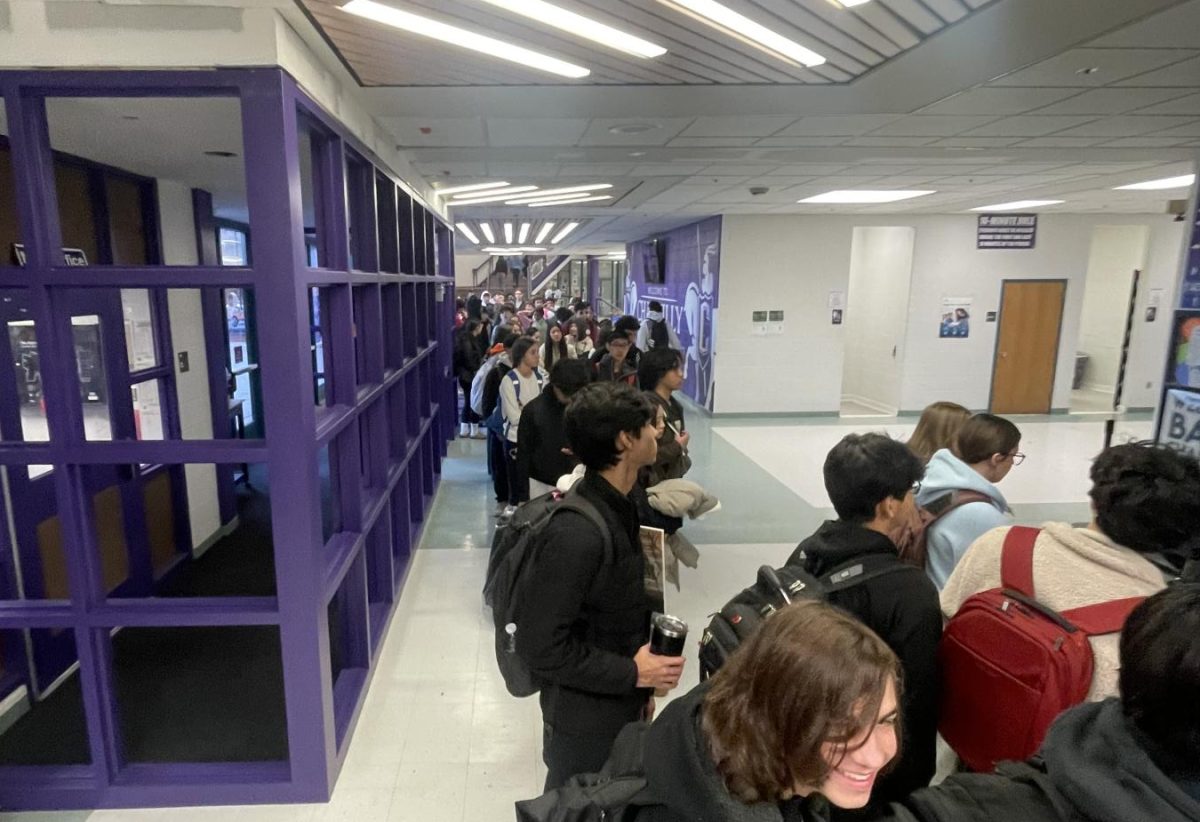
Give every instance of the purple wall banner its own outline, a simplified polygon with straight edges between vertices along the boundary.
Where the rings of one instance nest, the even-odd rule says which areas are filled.
[[[698,404],[712,410],[715,390],[714,350],[719,298],[720,243],[722,222],[719,215],[645,240],[632,243],[627,247],[628,268],[625,285],[624,308],[626,313],[644,320],[649,300],[656,300],[663,304],[667,321],[679,336],[685,355],[685,382],[683,391]]]

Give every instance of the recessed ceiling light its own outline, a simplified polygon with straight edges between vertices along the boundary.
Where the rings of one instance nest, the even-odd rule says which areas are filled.
[[[630,152],[628,156],[633,157],[640,157],[645,156],[646,152],[642,151],[633,151],[635,152]]]
[[[638,57],[647,58],[659,57],[667,52],[665,48],[587,17],[541,0],[482,0],[493,5],[535,20],[544,24]]]
[[[586,77],[591,73],[589,69],[525,48],[491,37],[486,36],[370,0],[352,0],[341,8],[348,13],[419,35],[561,76],[576,79]]]
[[[441,188],[435,189],[435,194],[440,197],[442,196],[455,195],[471,192],[475,192],[493,189],[505,188],[511,185],[507,182],[499,181],[460,186],[447,188]]]
[[[555,245],[559,243],[581,224],[577,222],[569,222],[552,238],[551,243]]]
[[[503,225],[503,233],[505,238],[505,242],[511,245],[514,241],[514,225],[510,222],[505,222]]]
[[[534,201],[557,199],[579,195],[585,193],[611,189],[613,184],[593,184],[544,190],[515,197],[505,201],[506,204],[522,204]]]
[[[1158,190],[1189,187],[1195,183],[1196,177],[1195,173],[1180,176],[1149,181],[1116,187],[1114,190]]]
[[[481,192],[455,196],[447,205],[454,206],[499,202],[517,195],[538,190],[537,186],[514,186],[501,190]]]
[[[647,123],[627,123],[609,127],[608,131],[613,134],[622,135],[633,135],[646,133],[661,128],[661,124]]]
[[[528,222],[523,222],[519,228],[517,242],[523,244],[527,241],[532,225]]]
[[[1040,207],[1061,204],[1066,201],[1060,200],[1021,200],[993,205],[973,208],[969,211],[983,212],[1010,211]]]
[[[603,201],[612,199],[611,195],[589,196],[585,194],[574,198],[529,203],[528,206],[532,208],[554,206],[571,205],[583,203]]]
[[[837,6],[847,8],[863,5],[871,0],[830,0],[830,2]]]
[[[931,190],[835,190],[797,201],[801,203],[849,204],[868,204],[891,203],[937,193]]]
[[[542,224],[537,233],[534,240],[535,244],[542,244],[549,233],[553,230],[555,224],[553,221]]]
[[[466,223],[459,222],[455,225],[461,233],[473,244],[476,245],[480,243],[478,238]]]
[[[489,243],[495,243],[495,236],[491,225],[487,222],[481,222],[480,227],[482,234]]]
[[[494,256],[501,256],[515,254],[539,252],[543,252],[548,249],[540,246],[511,246],[507,247],[486,247],[481,250]]]
[[[775,32],[714,0],[659,0],[665,4],[674,7],[707,24],[790,63],[811,67],[824,64],[826,60],[823,56]]]

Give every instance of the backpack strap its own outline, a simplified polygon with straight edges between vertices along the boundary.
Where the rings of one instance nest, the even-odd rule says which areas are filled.
[[[912,566],[899,562],[892,556],[881,554],[853,560],[840,566],[821,579],[827,593],[851,588],[882,576],[904,570],[910,570]]]
[[[1090,636],[1102,635],[1120,632],[1129,616],[1144,600],[1144,597],[1131,597],[1077,608],[1061,612],[1062,617]]]
[[[1041,532],[1041,529],[1022,526],[1012,526],[1009,530],[1002,547],[1001,564],[1001,587],[1015,591],[1029,598],[1035,598],[1033,575],[1033,554],[1036,541]]]

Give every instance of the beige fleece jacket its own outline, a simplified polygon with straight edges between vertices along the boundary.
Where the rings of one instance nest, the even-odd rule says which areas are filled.
[[[1149,596],[1166,587],[1162,572],[1137,552],[1119,545],[1098,531],[1053,522],[1044,524],[1034,550],[1034,585],[1036,598],[1046,606],[1058,611],[1134,596]],[[947,618],[951,617],[971,595],[1000,586],[1001,550],[1009,528],[1003,527],[989,531],[973,543],[950,577],[941,595],[942,609]],[[1090,638],[1095,666],[1088,702],[1118,696],[1119,654],[1119,633]]]

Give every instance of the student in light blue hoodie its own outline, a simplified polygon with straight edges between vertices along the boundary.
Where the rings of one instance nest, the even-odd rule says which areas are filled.
[[[934,510],[952,503],[955,492],[969,491],[987,498],[962,504],[945,514],[930,525],[926,533],[927,573],[940,591],[967,549],[983,534],[995,528],[1011,524],[1011,509],[997,485],[1013,467],[1024,460],[1024,455],[1019,453],[1020,431],[1010,420],[982,412],[973,416],[961,428],[952,449],[940,449],[929,461],[917,498],[918,506]]]

